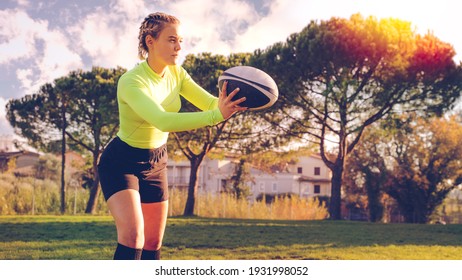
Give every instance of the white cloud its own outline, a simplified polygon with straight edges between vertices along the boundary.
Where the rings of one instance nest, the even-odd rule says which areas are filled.
[[[35,82],[33,78],[33,73],[32,69],[28,68],[29,69],[17,69],[16,72],[17,79],[19,80],[23,88],[28,89],[30,89],[34,87],[33,85]]]
[[[1,97],[0,98],[0,122],[2,122],[6,120],[6,108],[5,108],[7,101],[5,98]]]
[[[1,38],[0,49],[0,64],[4,64],[12,62],[19,59],[26,59],[36,55],[37,51],[35,44],[36,36],[47,29],[47,21],[35,21],[26,14],[25,12],[17,10],[0,10],[0,34]]]
[[[137,60],[137,32],[142,19],[146,13],[143,0],[132,1],[124,0],[114,1],[109,10],[100,8],[89,14],[76,26],[70,29],[71,34],[75,35],[77,39],[76,43],[80,45],[81,51],[88,54],[92,60],[92,64],[96,66],[109,67],[124,66],[122,67],[131,68]]]
[[[43,84],[51,81],[59,77],[67,75],[72,70],[80,69],[83,65],[81,58],[78,54],[70,49],[68,45],[68,41],[65,35],[59,31],[53,30],[55,31],[50,31],[44,34],[42,38],[44,42],[43,54],[37,61],[37,65],[40,72],[41,73],[39,81],[36,82],[39,84]]]
[[[126,22],[116,23],[113,15],[103,15],[104,11],[100,11],[101,13],[96,12],[86,17],[81,26],[72,31],[77,35],[80,40],[82,48],[92,59],[93,66],[112,67],[119,65],[126,65],[135,59],[137,55],[136,27],[128,28]]]
[[[278,0],[273,2],[270,7],[270,12],[267,17],[262,18],[256,23],[250,27],[247,31],[236,38],[236,49],[244,51],[252,51],[259,48],[263,49],[277,42],[285,41],[289,35],[295,32],[299,32],[309,21],[309,7],[303,8],[299,7],[306,1],[294,1],[289,4],[285,1]]]
[[[21,65],[27,65],[16,69],[17,80],[21,83],[22,95],[32,93],[37,90],[43,84],[47,82],[51,82],[56,78],[65,75],[70,71],[83,66],[80,56],[70,49],[68,38],[58,29],[51,30],[46,20],[35,20],[23,11],[17,10],[0,11],[0,35],[3,41],[0,45],[0,64],[8,64],[21,62]]]
[[[115,0],[114,2],[113,0],[114,13],[115,15],[119,15],[123,14],[130,20],[138,20],[141,14],[142,17],[146,12],[145,4],[143,0]]]
[[[165,7],[168,12],[179,18],[182,23],[182,28],[184,32],[185,42],[183,49],[183,55],[190,53],[209,52],[224,54],[228,54],[235,51],[235,38],[238,33],[243,32],[249,26],[253,25],[258,19],[258,15],[251,5],[245,2],[236,0],[215,1],[213,0],[198,0],[196,1],[182,0],[181,1],[167,2]]]
[[[29,0],[16,0],[18,5],[18,6],[23,7],[29,7],[30,5],[30,4]]]
[[[7,103],[7,101],[5,98],[1,97],[0,98],[0,136],[3,135],[9,135],[13,134],[13,129],[10,125],[6,118],[6,109],[5,107]]]

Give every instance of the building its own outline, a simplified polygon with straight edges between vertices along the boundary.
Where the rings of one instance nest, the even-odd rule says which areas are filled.
[[[34,176],[35,172],[34,167],[37,163],[40,155],[34,152],[24,151],[6,152],[0,151],[0,173],[10,172],[14,172],[14,174],[21,176]]]
[[[16,141],[13,136],[9,135],[0,135],[0,173],[11,172],[19,176],[33,176],[35,173],[33,166],[38,162],[39,153],[34,152],[30,151],[20,150],[15,146]]]
[[[250,170],[252,181],[247,183],[251,192],[249,199],[255,199],[264,195],[274,196],[284,194],[294,194],[303,197],[330,196],[331,190],[331,173],[318,154],[309,156],[302,156],[296,163],[288,164],[286,170],[270,174],[254,168]],[[232,160],[228,159],[219,160],[206,158],[201,165],[198,176],[199,192],[217,194],[226,190],[235,171],[236,165]],[[188,161],[183,161],[177,162],[170,160],[168,165],[169,183],[170,187],[182,189],[188,187],[190,172],[190,165]]]
[[[0,135],[0,173],[10,172],[18,176],[37,176],[35,168],[39,162],[39,158],[44,154],[32,151],[31,147],[29,150],[19,149],[15,145],[15,141],[13,137],[8,135]],[[66,173],[69,174],[77,173],[83,169],[85,164],[85,159],[78,153],[71,151],[66,151]],[[56,155],[56,160],[61,161],[61,155]]]

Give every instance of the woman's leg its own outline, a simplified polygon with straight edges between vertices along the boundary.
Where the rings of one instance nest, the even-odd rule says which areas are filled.
[[[114,256],[114,259],[140,259],[145,240],[144,233],[144,223],[139,192],[132,189],[127,189],[115,193],[108,199],[107,204],[110,211],[115,221],[117,232],[118,247]]]
[[[144,221],[144,229],[145,243],[144,243],[142,259],[160,259],[160,248],[161,248],[167,220],[168,212],[168,200],[156,203],[142,203],[141,205],[143,213]]]

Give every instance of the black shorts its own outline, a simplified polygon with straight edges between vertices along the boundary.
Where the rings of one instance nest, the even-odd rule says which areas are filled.
[[[167,162],[168,158],[166,144],[156,149],[142,149],[129,146],[118,137],[115,137],[109,144],[102,153],[98,166],[98,170],[101,187],[106,201],[116,192],[127,189],[134,189],[139,191],[142,203],[153,203],[168,200]]]

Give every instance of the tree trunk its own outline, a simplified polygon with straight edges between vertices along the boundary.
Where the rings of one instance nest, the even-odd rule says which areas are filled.
[[[371,187],[370,185],[367,191],[368,195],[369,215],[369,221],[372,222],[378,222],[382,221],[384,212],[384,208],[380,201],[380,192],[378,191],[380,190],[373,188],[377,186]]]
[[[381,192],[383,188],[382,185],[386,175],[384,170],[378,173],[372,172],[367,166],[364,170],[366,180],[365,178],[366,183],[365,185],[367,193],[368,204],[369,214],[369,222],[378,222],[382,221],[384,213],[384,208],[381,202]]]
[[[337,163],[332,170],[331,192],[331,196],[329,205],[329,209],[330,219],[335,220],[340,220],[342,219],[341,212],[341,191],[343,171],[343,161],[341,164]]]
[[[203,157],[195,157],[191,159],[190,158],[191,168],[191,169],[189,181],[188,194],[186,203],[183,216],[193,216],[194,214],[195,203],[197,194],[198,182],[198,176],[201,162],[202,162]]]
[[[236,168],[235,175],[232,177],[233,181],[233,190],[235,194],[237,199],[239,199],[242,197],[243,193],[242,189],[239,186],[242,180],[244,175],[245,163],[246,163],[244,159],[240,159],[239,163]]]
[[[417,223],[424,224],[428,222],[429,220],[429,215],[426,215],[425,211],[422,208],[426,206],[418,205],[414,204],[410,209],[407,209],[407,211],[403,213],[405,223]]]
[[[99,184],[99,175],[97,170],[98,154],[93,156],[93,168],[92,166],[94,177],[94,181],[90,191],[90,194],[88,202],[86,208],[85,213],[92,214],[96,213],[97,204],[98,200],[97,200],[101,191]]]
[[[61,206],[60,208],[61,214],[64,214],[66,210],[66,203],[65,199],[66,195],[65,178],[65,174],[66,148],[66,115],[65,116],[66,109],[64,105],[62,105],[62,111],[61,109],[63,126],[62,129],[62,147],[61,151],[62,155],[61,174]]]

